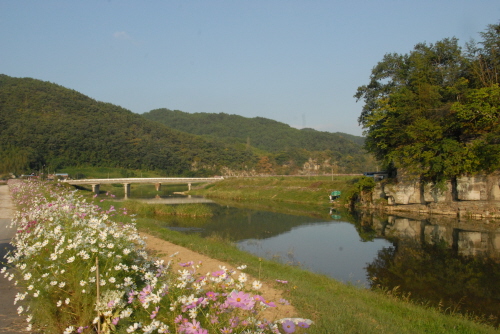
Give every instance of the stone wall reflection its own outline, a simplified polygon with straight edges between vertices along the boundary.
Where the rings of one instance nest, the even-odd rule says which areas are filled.
[[[500,230],[497,223],[491,223],[479,222],[476,220],[463,220],[440,216],[434,217],[426,217],[394,215],[381,216],[370,213],[365,213],[360,216],[362,225],[370,225],[376,232],[377,236],[392,239],[401,247],[408,243],[415,247],[415,244],[421,244],[425,243],[430,244],[443,243],[457,252],[455,254],[466,256],[486,256],[500,261]]]

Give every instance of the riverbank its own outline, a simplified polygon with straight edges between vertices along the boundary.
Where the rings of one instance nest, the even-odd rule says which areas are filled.
[[[345,176],[316,176],[312,177],[304,176],[282,177],[278,176],[274,177],[230,178],[224,180],[213,184],[209,184],[192,190],[188,193],[196,195],[200,195],[210,198],[238,201],[270,201],[286,203],[295,203],[326,206],[329,205],[329,196],[332,191],[337,190],[343,192],[348,191],[362,176],[355,176],[347,175]]]
[[[143,219],[135,216],[137,226],[142,232],[187,248],[213,259],[225,262],[234,267],[243,264],[248,266],[246,272],[281,291],[284,297],[294,305],[301,316],[315,320],[315,325],[309,329],[307,333],[420,333],[424,332],[437,333],[492,333],[496,332],[493,328],[472,322],[459,315],[448,316],[435,309],[415,305],[398,295],[396,291],[374,292],[337,282],[325,276],[314,274],[299,268],[261,259],[239,250],[228,242],[220,239],[204,239],[191,235],[182,234],[163,228],[153,219]],[[121,203],[95,200],[106,212],[113,206],[118,210]]]

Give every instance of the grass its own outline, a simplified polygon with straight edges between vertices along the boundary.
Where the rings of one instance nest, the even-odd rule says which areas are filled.
[[[296,203],[305,203],[315,205],[323,205],[329,202],[329,194],[334,190],[339,190],[343,193],[347,192],[352,186],[356,182],[360,179],[360,176],[336,176],[332,178],[327,176],[313,177],[277,177],[231,178],[209,185],[202,189],[196,189],[189,192],[192,194],[205,196],[209,198],[214,198],[239,201],[270,201]]]

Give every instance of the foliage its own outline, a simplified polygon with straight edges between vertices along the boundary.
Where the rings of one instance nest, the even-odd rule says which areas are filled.
[[[156,121],[178,130],[202,136],[206,138],[215,138],[229,142],[238,142],[248,150],[252,150],[266,156],[277,173],[284,174],[300,167],[311,158],[321,163],[328,160],[332,167],[328,171],[329,173],[333,167],[335,173],[340,172],[361,172],[375,166],[371,158],[363,149],[364,138],[343,133],[335,133],[323,132],[308,128],[300,130],[293,128],[286,124],[261,117],[250,118],[222,113],[188,113],[177,110],[171,110],[163,108],[154,110],[143,114],[145,118]]]
[[[252,153],[231,143],[225,143],[212,139],[208,140],[174,130],[156,122],[152,122],[123,108],[111,104],[96,101],[75,91],[50,83],[28,78],[14,78],[0,74],[0,172],[29,173],[44,170],[54,171],[66,167],[88,166],[99,167],[117,167],[131,169],[156,170],[165,175],[215,175],[220,167],[239,168],[245,164],[256,164],[257,157]]]
[[[361,197],[363,193],[370,193],[375,186],[375,182],[373,178],[364,176],[363,177],[351,181],[351,185],[341,196],[341,200],[346,203],[353,203]]]
[[[409,54],[387,54],[372,70],[369,84],[359,87],[355,96],[358,100],[363,99],[364,105],[358,122],[366,129],[366,148],[387,165],[402,168],[429,181],[438,181],[445,178],[452,178],[464,173],[473,173],[500,168],[500,158],[496,153],[500,151],[500,24],[488,26],[487,30],[481,35],[483,39],[479,44],[469,43],[464,52],[455,38],[446,38],[433,44],[418,43]]]
[[[197,334],[242,332],[263,333],[291,333],[310,326],[312,322],[306,319],[290,318],[267,320],[263,318],[263,310],[278,305],[258,294],[263,284],[257,280],[250,283],[243,267],[233,271],[223,267],[218,271],[202,275],[197,273],[199,265],[189,262],[182,265],[184,269],[174,273],[169,262],[149,258],[145,246],[134,225],[114,221],[117,211],[112,207],[105,211],[77,196],[74,191],[70,192],[37,182],[26,182],[13,185],[14,200],[23,209],[13,222],[18,231],[13,242],[17,249],[6,258],[17,269],[14,274],[1,269],[7,278],[14,279],[21,290],[16,296],[15,303],[22,302],[18,309],[19,314],[28,313],[28,330],[36,329],[48,333],[109,333],[113,332],[176,333]],[[126,210],[121,210],[123,215],[127,215]]]

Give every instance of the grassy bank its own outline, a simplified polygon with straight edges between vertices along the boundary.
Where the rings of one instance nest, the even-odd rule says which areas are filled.
[[[210,198],[214,198],[238,201],[272,201],[318,205],[323,205],[328,204],[329,200],[328,196],[334,190],[338,190],[345,193],[362,177],[358,176],[334,176],[333,178],[328,176],[312,177],[286,177],[281,177],[230,178],[205,186],[204,188],[192,190],[190,194],[201,195]]]

